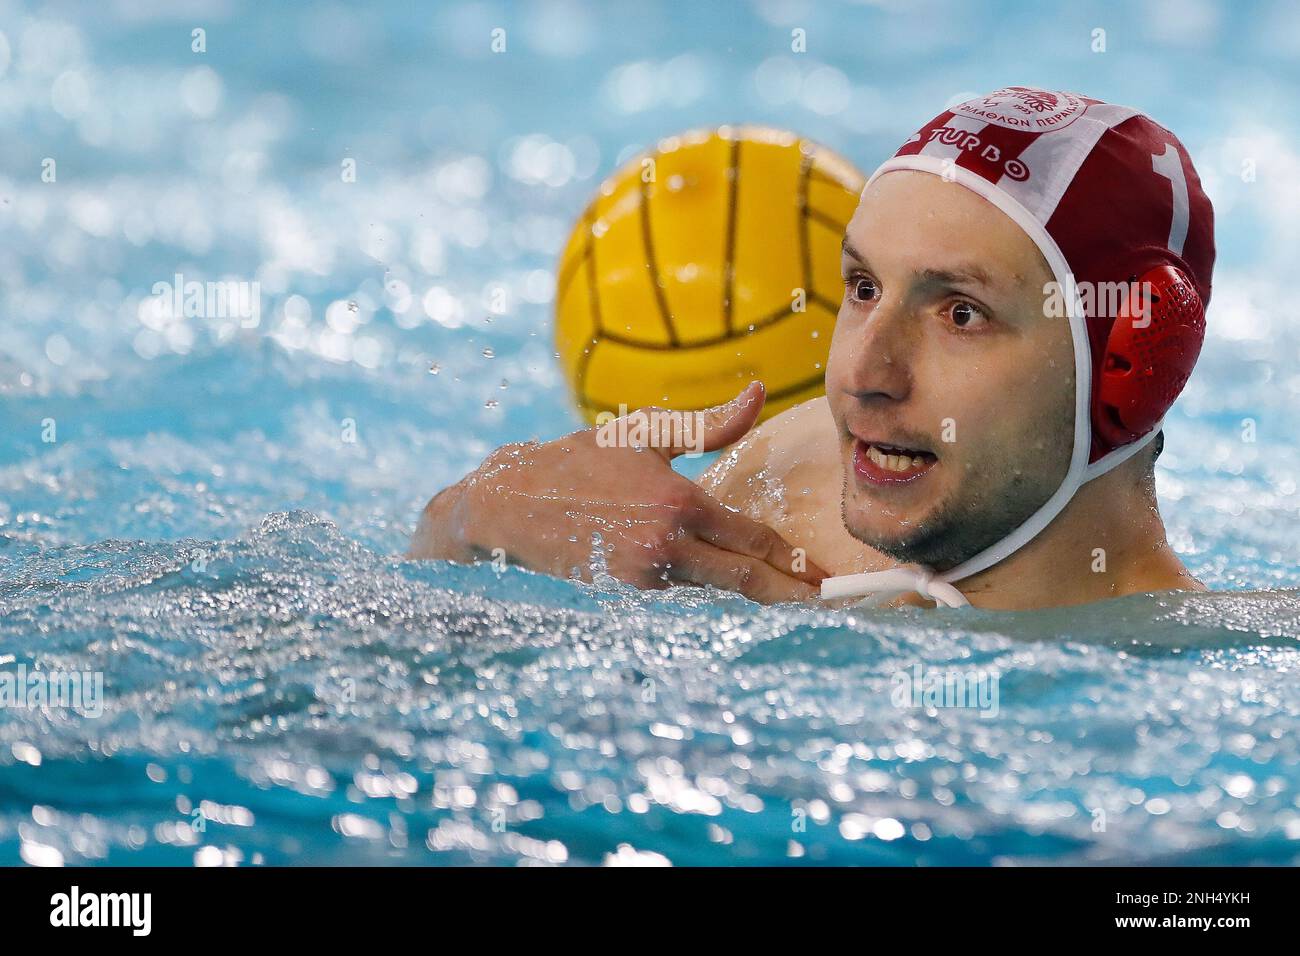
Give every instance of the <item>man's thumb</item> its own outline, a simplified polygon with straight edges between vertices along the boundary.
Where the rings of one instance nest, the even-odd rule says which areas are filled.
[[[755,424],[765,401],[765,389],[761,382],[753,381],[730,402],[699,411],[687,412],[651,407],[639,409],[626,417],[627,429],[637,428],[644,437],[636,442],[657,450],[667,461],[683,454],[697,455],[716,450],[730,444],[744,436]],[[597,441],[602,440],[598,429]]]
[[[699,418],[701,430],[701,451],[710,452],[722,448],[740,439],[755,425],[765,402],[765,388],[761,382],[753,381],[732,400],[724,404],[702,411]]]

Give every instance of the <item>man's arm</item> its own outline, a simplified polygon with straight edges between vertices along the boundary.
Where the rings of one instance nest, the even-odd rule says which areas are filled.
[[[590,560],[597,534],[611,575],[642,588],[661,588],[673,583],[707,584],[740,592],[758,601],[812,599],[824,574],[770,528],[726,507],[671,468],[671,459],[686,449],[671,443],[682,436],[652,434],[647,445],[604,448],[593,429],[587,429],[551,442],[510,445],[497,450],[471,475],[435,496],[425,508],[407,556],[467,561],[499,551],[518,564],[558,576],[590,576]],[[731,402],[700,414],[703,450],[713,450],[738,440],[751,428],[763,404],[763,391],[756,382]]]
[[[417,527],[408,547],[406,558],[423,558],[459,561],[470,561],[475,559],[473,551],[457,538],[455,531],[459,525],[454,509],[462,500],[466,478],[442,490],[431,499],[422,511]]]

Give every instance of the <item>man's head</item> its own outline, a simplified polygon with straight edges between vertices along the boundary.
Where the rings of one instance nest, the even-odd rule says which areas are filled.
[[[858,539],[898,559],[946,570],[1005,537],[1043,504],[1061,483],[1070,460],[1074,404],[1072,343],[1068,324],[1044,315],[1044,289],[1052,280],[1052,272],[1026,233],[992,204],[957,184],[924,172],[901,170],[878,177],[866,191],[846,233],[842,258],[845,290],[827,369],[827,396],[839,429],[846,480],[843,505],[845,524]],[[918,452],[922,464],[902,471],[887,456]]]
[[[851,533],[904,562],[927,564],[954,581],[1004,559],[1050,523],[1084,483],[1120,465],[1149,444],[1199,352],[1214,256],[1212,211],[1185,150],[1173,135],[1138,111],[1072,94],[1012,87],[946,110],[910,138],[872,177],[845,237],[843,264],[846,288],[827,370],[827,395],[840,432],[845,472],[844,519]],[[1149,468],[1150,453],[1129,466]]]

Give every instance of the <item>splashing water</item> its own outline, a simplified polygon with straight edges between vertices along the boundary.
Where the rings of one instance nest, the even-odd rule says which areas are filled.
[[[10,711],[0,731],[5,797],[0,807],[0,855],[50,848],[66,862],[613,862],[629,848],[680,864],[788,860],[891,863],[1292,861],[1300,831],[1296,782],[1300,594],[1135,597],[1080,611],[1032,614],[767,608],[695,589],[639,594],[604,577],[593,587],[512,570],[403,562],[369,550],[309,512],[273,513],[251,532],[229,541],[121,542],[41,548],[8,541],[0,645],[28,668],[101,670],[107,705],[98,719],[65,712]],[[955,708],[925,697],[933,679],[982,681],[992,691]]]
[[[638,593],[608,578],[602,541],[592,541],[593,586],[500,568],[399,560],[422,503],[505,441],[553,437],[575,426],[549,340],[554,263],[570,223],[607,171],[661,135],[735,116],[796,128],[871,167],[945,97],[1005,80],[970,17],[871,8],[805,12],[817,50],[796,63],[768,54],[776,9],[671,8],[691,23],[674,34],[727,39],[669,59],[646,47],[670,7],[635,4],[648,29],[626,30],[595,4],[516,34],[485,85],[480,5],[449,3],[414,25],[404,5],[372,5],[366,15],[250,6],[223,22],[221,49],[243,51],[238,71],[100,6],[75,25],[36,11],[0,25],[10,138],[0,166],[4,316],[0,329],[0,675],[99,674],[103,694],[94,707],[0,707],[0,864],[453,863],[1296,863],[1300,837],[1300,592],[1300,422],[1294,417],[1300,332],[1274,316],[1294,243],[1294,154],[1284,138],[1209,122],[1242,115],[1236,84],[1207,84],[1199,98],[1140,102],[1187,141],[1219,209],[1221,262],[1202,361],[1168,423],[1157,483],[1171,540],[1193,572],[1222,593],[1148,597],[1035,613],[758,607],[738,597],[691,589]],[[1096,89],[1098,62],[1156,96],[1170,86],[1148,51],[1080,59],[1057,28],[1017,48],[1027,76],[1059,76],[1061,88]],[[152,300],[153,284],[179,275],[260,283],[260,315],[188,315]],[[956,31],[946,80],[907,42],[882,44],[873,62],[892,82],[888,109],[861,69],[861,35],[934,37],[937,22]],[[1236,70],[1243,40],[1227,27],[1192,60],[1203,75]],[[348,97],[323,98],[314,79],[323,68],[348,77]],[[1238,183],[1241,155],[1259,159],[1259,180]],[[58,182],[39,181],[45,155],[58,157]],[[339,179],[343,159],[357,158],[355,182]]]

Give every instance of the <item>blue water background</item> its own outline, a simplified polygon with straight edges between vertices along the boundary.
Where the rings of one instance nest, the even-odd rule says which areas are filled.
[[[0,863],[772,863],[1295,862],[1300,842],[1296,591],[1297,580],[1300,348],[1291,285],[1300,239],[1300,12],[1290,3],[600,3],[274,4],[248,3],[0,3],[0,634],[0,669],[97,670],[105,676],[104,716],[0,709]],[[605,173],[663,135],[729,121],[773,123],[826,143],[869,171],[924,119],[973,93],[1013,84],[1071,89],[1141,107],[1181,135],[1217,208],[1219,261],[1203,359],[1170,419],[1158,479],[1170,539],[1193,572],[1226,595],[1128,599],[1086,609],[1028,614],[770,609],[696,590],[654,594],[398,558],[424,500],[504,441],[553,436],[577,424],[551,350],[553,267],[572,220]],[[263,310],[257,325],[157,312],[150,291],[175,276],[259,281]],[[944,673],[999,674],[1000,712],[895,707],[890,690],[915,665]],[[793,29],[806,31],[807,53],[790,52]],[[193,29],[205,29],[206,53],[191,51]]]

